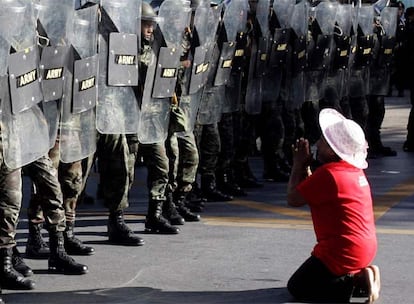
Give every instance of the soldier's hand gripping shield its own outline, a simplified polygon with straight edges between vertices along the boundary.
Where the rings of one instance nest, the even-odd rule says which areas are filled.
[[[232,67],[232,62],[235,54],[237,33],[244,30],[247,18],[247,12],[248,8],[246,0],[238,0],[232,1],[225,7],[223,18],[223,26],[221,30],[225,30],[225,34],[219,38],[225,41],[219,41],[220,55],[214,82],[214,86],[218,86],[226,84],[229,80]]]
[[[71,80],[67,82],[65,89],[65,94],[62,100],[62,112],[59,143],[60,147],[60,158],[62,162],[67,163],[74,162],[85,158],[93,154],[96,150],[96,114],[95,110],[97,95],[98,63],[97,47],[98,27],[98,5],[93,5],[76,11],[74,17],[73,30],[70,36],[70,42],[73,48],[73,55],[75,59],[73,66],[67,76]]]
[[[146,69],[142,99],[138,129],[138,138],[141,143],[153,143],[162,142],[167,138],[170,113],[170,98],[174,95],[180,61],[183,50],[181,45],[185,29],[189,26],[191,10],[188,2],[167,0],[161,4],[158,15],[158,26],[155,30],[153,42],[147,46],[141,55],[141,60]]]
[[[35,43],[36,38],[34,17],[32,3],[27,1],[9,1],[1,0],[0,4],[2,8],[0,14],[0,43],[1,54],[13,50],[7,58],[8,70],[8,84],[3,86],[2,115],[2,135],[4,159],[7,166],[13,169],[21,167],[32,162],[48,152],[49,146],[48,126],[44,116],[38,105],[42,98],[39,77],[39,56],[37,47]],[[1,70],[5,71],[3,66]]]
[[[99,28],[99,35],[98,39],[99,55],[98,99],[96,107],[96,119],[98,131],[104,134],[132,134],[137,132],[138,126],[139,109],[138,102],[134,86],[136,86],[138,81],[138,34],[140,27],[141,5],[141,0],[101,0],[100,13],[101,18]]]
[[[272,67],[284,67],[287,61],[288,55],[291,50],[290,41],[291,28],[290,27],[290,19],[292,15],[295,3],[295,0],[281,0],[273,2],[273,14],[274,14],[278,24],[274,31],[273,39],[270,51],[269,65]]]

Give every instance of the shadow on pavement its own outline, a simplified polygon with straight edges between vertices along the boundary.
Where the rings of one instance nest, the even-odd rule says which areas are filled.
[[[240,291],[193,291],[189,292],[173,291],[166,291],[145,287],[125,287],[121,288],[90,290],[85,290],[61,292],[40,293],[32,292],[26,294],[19,293],[3,295],[3,299],[8,303],[18,304],[22,303],[63,304],[104,303],[117,303],[121,304],[130,303],[138,303],[153,304],[160,303],[203,304],[212,303],[216,304],[225,303],[232,303],[236,304],[245,303],[255,303],[259,304],[272,303],[286,303],[292,300],[286,288],[276,288]]]

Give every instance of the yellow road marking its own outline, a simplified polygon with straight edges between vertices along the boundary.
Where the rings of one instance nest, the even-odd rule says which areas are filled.
[[[208,225],[215,226],[238,227],[268,228],[277,229],[292,229],[313,230],[313,226],[311,221],[307,220],[278,219],[258,218],[225,217],[202,217],[203,223]],[[377,228],[377,234],[407,235],[414,235],[414,229],[405,229],[383,228]]]
[[[232,201],[228,202],[229,204],[242,206],[262,211],[280,214],[282,215],[305,219],[309,220],[311,219],[310,212],[307,210],[293,208],[280,206],[270,205],[270,204],[253,201],[241,200],[234,200],[236,201]]]
[[[375,218],[378,219],[381,217],[393,207],[399,203],[400,201],[409,196],[413,195],[414,191],[414,177],[402,183],[397,185],[393,188],[392,188],[384,194],[378,197],[374,197],[374,210]]]

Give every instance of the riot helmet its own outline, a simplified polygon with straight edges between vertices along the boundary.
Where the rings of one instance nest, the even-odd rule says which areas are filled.
[[[159,22],[159,19],[155,11],[152,6],[148,3],[144,1],[142,1],[141,10],[142,8],[141,15],[141,20],[156,22]]]

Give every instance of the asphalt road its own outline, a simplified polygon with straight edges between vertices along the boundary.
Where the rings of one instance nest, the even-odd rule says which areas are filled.
[[[80,205],[76,231],[79,238],[96,249],[96,255],[88,257],[76,257],[77,261],[87,264],[90,270],[88,274],[81,276],[52,275],[47,273],[47,260],[25,260],[35,273],[36,289],[32,291],[19,291],[3,290],[3,299],[8,303],[57,303],[61,304],[90,303],[254,303],[295,303],[288,293],[285,287],[290,276],[309,255],[315,240],[307,207],[296,209],[287,207],[285,200],[286,184],[265,182],[264,188],[248,192],[248,196],[225,203],[208,203],[200,223],[186,223],[181,229],[181,233],[173,236],[145,234],[143,223],[147,199],[144,168],[137,168],[137,177],[131,192],[127,221],[132,228],[145,239],[146,244],[141,247],[112,246],[107,243],[106,231],[107,213],[99,201],[92,205]],[[369,160],[369,167],[366,171],[373,190],[379,248],[375,263],[381,268],[382,288],[379,303],[405,304],[413,302],[414,262],[414,221],[414,154],[403,152],[402,147],[409,110],[409,98],[394,98],[386,99],[387,106],[386,115],[382,131],[383,141],[398,151],[398,156]],[[17,236],[19,248],[23,253],[27,235],[25,209],[29,193],[26,180],[23,207]],[[262,176],[262,163],[260,158],[252,158],[251,163],[257,178]],[[88,192],[94,196],[96,190],[97,174],[93,171],[88,186]]]

